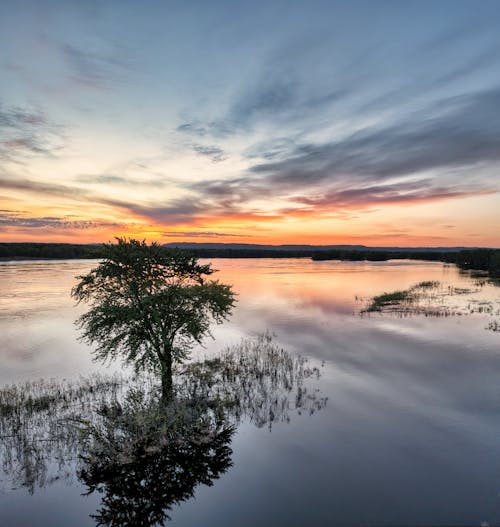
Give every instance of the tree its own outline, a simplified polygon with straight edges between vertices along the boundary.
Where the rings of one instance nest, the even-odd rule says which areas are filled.
[[[127,364],[132,364],[136,371],[148,370],[160,373],[163,401],[170,401],[173,392],[172,377],[172,365],[186,359],[193,345],[202,341],[209,333],[211,322],[221,323],[230,315],[235,299],[230,286],[205,278],[215,272],[210,265],[201,265],[196,258],[180,251],[166,249],[155,243],[149,244],[132,239],[117,238],[117,244],[104,244],[104,260],[86,275],[77,277],[81,280],[72,290],[72,296],[79,302],[84,301],[90,304],[90,310],[78,319],[77,324],[83,331],[82,339],[97,346],[94,359],[104,361],[121,356]]]

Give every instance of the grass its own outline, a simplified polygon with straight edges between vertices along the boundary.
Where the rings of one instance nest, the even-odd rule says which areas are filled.
[[[415,299],[411,289],[409,290],[396,291],[388,293],[383,293],[382,295],[374,296],[371,302],[364,312],[380,312],[390,306],[398,306],[405,302],[411,302]]]
[[[407,289],[388,292],[375,296],[368,301],[365,308],[361,310],[359,314],[371,313],[375,312],[396,314],[400,316],[419,315],[435,317],[442,317],[468,315],[487,315],[492,317],[500,315],[499,302],[491,299],[486,300],[480,296],[473,296],[481,291],[482,287],[488,286],[490,282],[480,282],[476,280],[472,288],[462,288],[451,285],[445,285],[438,281],[421,281]],[[487,329],[498,331],[498,322],[493,321],[488,324]],[[472,295],[468,298],[459,299],[467,295]]]
[[[438,281],[421,281],[411,288],[414,289],[434,289],[440,286],[440,282]]]
[[[439,281],[421,281],[406,290],[399,290],[391,292],[386,292],[380,295],[373,297],[369,305],[363,312],[381,312],[390,308],[399,308],[408,307],[412,305],[421,298],[424,291],[428,293],[432,290],[438,289],[441,284]]]
[[[199,432],[197,442],[210,438],[202,431],[212,429],[214,423],[223,423],[226,428],[236,427],[243,418],[260,427],[267,426],[271,429],[276,422],[288,422],[293,414],[312,414],[325,407],[327,400],[311,383],[320,377],[320,369],[301,357],[293,356],[276,344],[271,335],[265,334],[256,338],[243,340],[240,344],[226,349],[214,357],[187,364],[175,374],[175,398],[168,409],[159,406],[160,387],[155,376],[128,377],[99,375],[74,381],[56,380],[29,382],[0,388],[0,469],[5,487],[26,487],[30,492],[62,477],[74,477],[83,458],[87,458],[90,446],[92,451],[98,450],[96,441],[112,438],[117,448],[126,448],[121,441],[125,433],[132,434],[134,445],[142,443],[141,433],[155,438],[162,436],[155,428],[160,422],[170,434],[174,429],[177,436],[195,423]],[[149,440],[149,450],[156,448]]]
[[[495,332],[500,332],[500,322],[495,320],[495,321],[490,322],[487,327],[487,329],[488,329]]]

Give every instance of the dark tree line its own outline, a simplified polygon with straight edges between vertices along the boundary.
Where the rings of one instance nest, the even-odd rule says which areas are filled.
[[[0,258],[5,259],[90,259],[101,258],[103,254],[103,244],[88,245],[84,244],[50,243],[0,243]]]
[[[458,251],[451,251],[421,250],[417,251],[409,250],[342,250],[335,250],[317,251],[312,254],[312,259],[317,261],[322,260],[362,261],[385,261],[393,259],[410,259],[430,261],[440,261],[450,263],[455,263]]]
[[[356,249],[326,249],[320,250],[306,249],[275,250],[271,249],[201,248],[189,248],[188,253],[198,258],[312,258],[313,260],[384,261],[391,259],[415,259],[429,261],[439,261],[456,264],[461,269],[474,269],[488,271],[491,277],[500,277],[500,249],[475,249],[442,251],[438,250],[404,250],[390,249],[386,250]],[[0,243],[0,259],[69,259],[102,258],[104,253],[103,244],[89,245],[54,243]]]
[[[392,259],[409,259],[429,261],[438,261],[455,264],[462,269],[471,269],[487,271],[492,277],[500,277],[500,250],[496,249],[472,249],[470,250],[448,251],[447,252],[435,251],[408,251],[400,250],[382,251],[378,250],[374,251],[366,250],[334,250],[320,251],[313,253],[312,259],[317,261],[322,260],[373,261],[386,261]]]

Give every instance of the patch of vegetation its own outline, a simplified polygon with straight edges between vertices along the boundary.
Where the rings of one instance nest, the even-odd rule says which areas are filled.
[[[482,288],[490,285],[490,281],[482,281],[474,280],[474,287],[458,287],[451,285],[445,285],[437,281],[423,281],[418,283],[406,290],[396,291],[382,294],[374,297],[369,300],[366,307],[360,311],[360,314],[379,312],[395,314],[401,316],[419,315],[435,317],[459,316],[472,314],[491,316],[491,317],[500,315],[500,302],[485,298],[479,294]],[[492,320],[486,328],[497,332],[498,323]],[[467,299],[462,299],[466,295],[470,295]]]
[[[384,293],[380,295],[373,297],[372,301],[365,311],[368,312],[379,312],[391,306],[399,306],[405,302],[413,302],[414,296],[411,290],[404,290],[402,291],[396,291],[388,293]]]
[[[87,485],[89,492],[97,491],[103,494],[102,506],[96,517],[104,525],[158,525],[167,518],[166,511],[174,504],[191,496],[198,484],[209,484],[230,466],[230,440],[240,421],[246,419],[259,427],[268,426],[269,430],[278,422],[289,422],[293,414],[313,414],[326,406],[327,400],[312,383],[320,376],[320,369],[303,358],[293,356],[277,345],[270,335],[245,340],[213,357],[180,366],[174,374],[174,396],[166,406],[162,400],[161,384],[156,376],[147,373],[132,377],[94,376],[73,381],[38,381],[0,388],[0,467],[5,488],[25,487],[31,492],[61,478],[78,478]],[[153,518],[156,523],[148,523],[147,517]]]
[[[439,287],[440,283],[439,281],[422,281],[418,283],[411,289],[431,289]]]
[[[487,329],[496,332],[500,332],[500,322],[495,320],[495,321],[490,322],[487,327]]]

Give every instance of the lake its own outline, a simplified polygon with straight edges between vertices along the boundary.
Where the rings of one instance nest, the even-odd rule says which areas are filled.
[[[411,261],[367,262],[313,262],[307,259],[214,259],[218,279],[233,285],[239,300],[230,321],[214,329],[214,338],[193,354],[211,354],[244,338],[268,331],[292,355],[300,354],[319,366],[322,374],[314,386],[328,399],[326,406],[312,415],[295,413],[288,422],[276,422],[271,430],[242,420],[231,441],[232,465],[210,486],[199,484],[193,497],[170,510],[171,525],[232,527],[269,526],[461,526],[500,523],[500,333],[486,329],[490,321],[499,318],[500,288],[442,263]],[[118,363],[106,368],[91,361],[91,348],[77,340],[78,334],[73,322],[86,306],[76,306],[69,295],[77,275],[86,273],[96,261],[1,262],[0,266],[0,385],[42,378],[68,378],[121,369]],[[45,525],[52,527],[96,525],[91,516],[100,506],[100,494],[81,495],[84,490],[77,478],[70,475],[36,488],[32,494],[28,490],[0,484],[0,523],[1,527]],[[471,306],[490,306],[470,313],[436,317],[419,314],[359,314],[369,298],[380,293],[408,288],[421,281],[438,281],[461,292],[447,300],[457,312]]]

